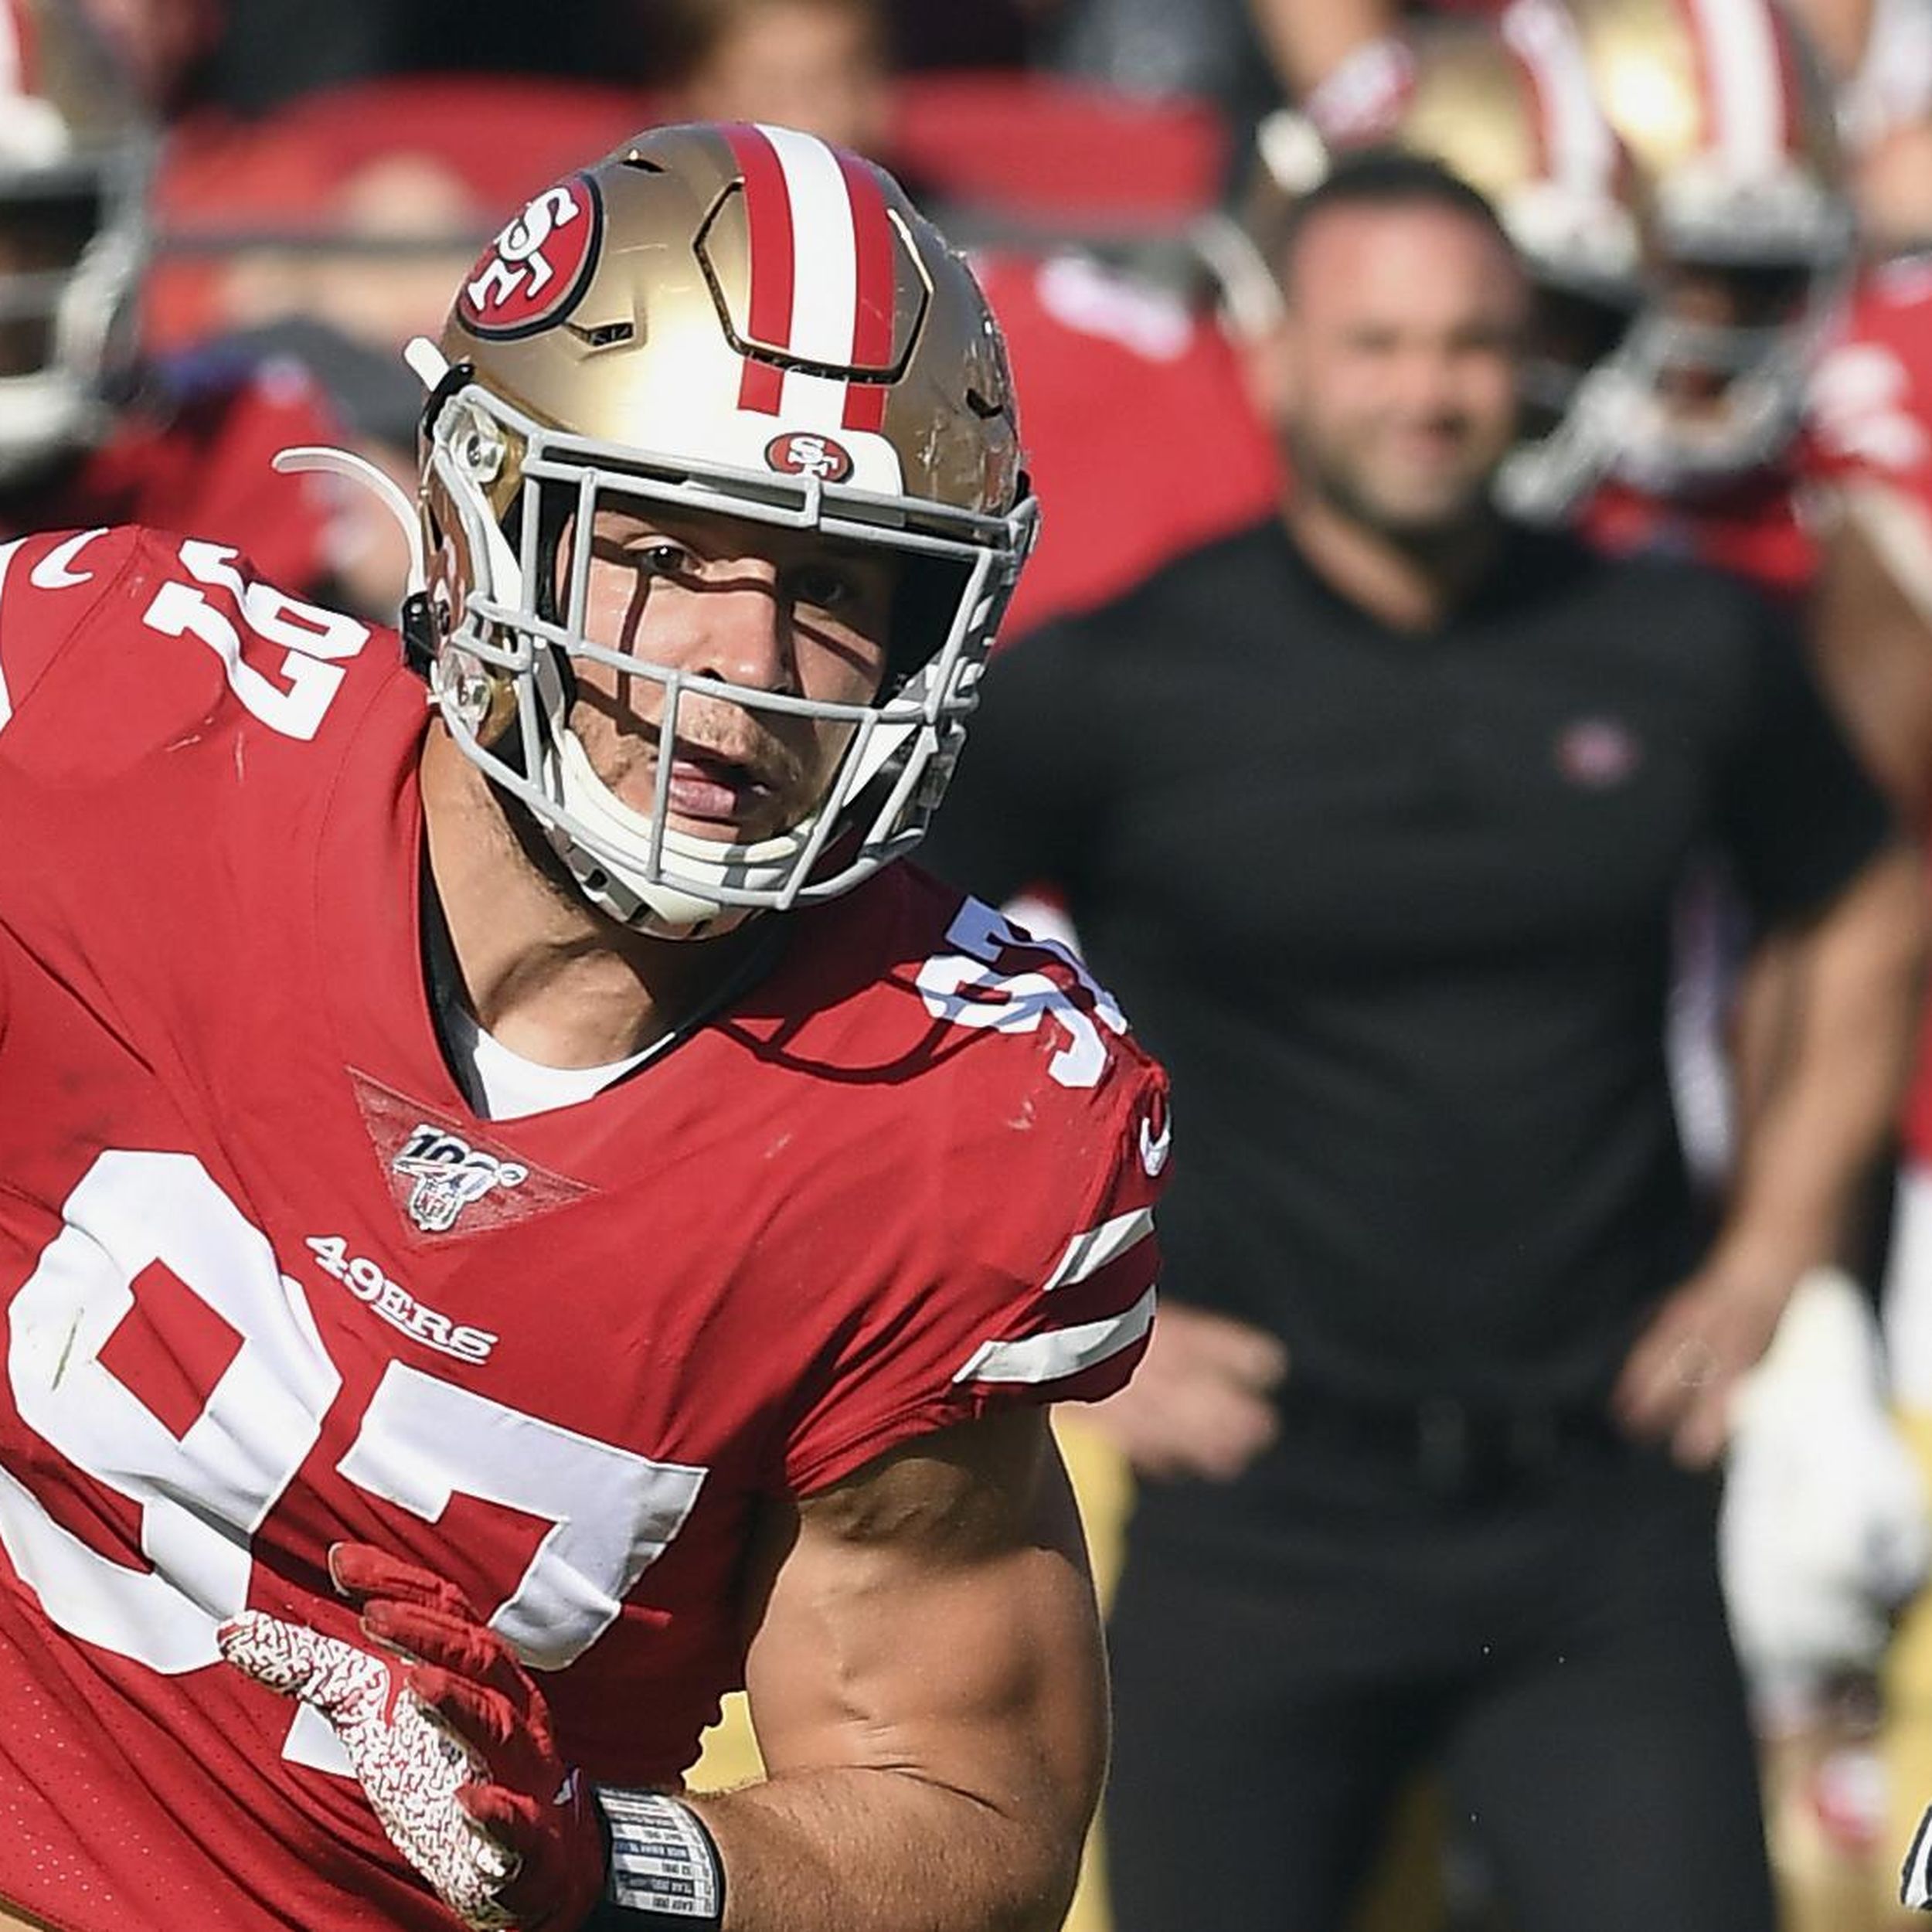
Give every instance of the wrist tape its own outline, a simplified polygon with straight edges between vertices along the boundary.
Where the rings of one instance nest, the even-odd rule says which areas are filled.
[[[715,1844],[703,1823],[689,1807],[659,1793],[598,1787],[594,1794],[605,1821],[609,1845],[608,1874],[603,1899],[583,1932],[718,1932],[723,1915],[724,1873]]]

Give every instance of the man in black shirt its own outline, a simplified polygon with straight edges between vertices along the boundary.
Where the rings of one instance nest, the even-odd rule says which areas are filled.
[[[1903,1065],[1923,931],[1914,865],[1814,691],[1793,637],[1747,590],[1689,563],[1600,560],[1572,539],[1501,521],[1488,488],[1511,439],[1526,285],[1486,203],[1426,162],[1369,155],[1338,168],[1278,239],[1284,318],[1254,366],[1298,481],[1280,519],[1184,557],[1108,608],[1036,634],[995,662],[934,861],[988,897],[1046,879],[1063,892],[1087,955],[1172,1070],[1180,1134],[1163,1224],[1168,1297],[1145,1372],[1111,1425],[1145,1477],[1113,1628],[1119,1723],[1109,1837],[1121,1932],[1328,1932],[1341,1926],[1393,1793],[1420,1760],[1437,1760],[1523,1932],[1768,1932],[1772,1918],[1750,1743],[1714,1571],[1715,1463],[1733,1386],[1763,1351],[1794,1282],[1833,1251],[1849,1199],[1881,1139]],[[1792,971],[1780,1047],[1747,1111],[1736,1183],[1716,1230],[1699,1223],[1677,1139],[1664,1060],[1670,912],[1680,883],[1716,852]]]

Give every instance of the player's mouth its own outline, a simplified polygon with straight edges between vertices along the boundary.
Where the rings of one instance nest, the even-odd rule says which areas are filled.
[[[738,832],[770,819],[781,793],[774,776],[750,760],[735,758],[679,739],[675,745],[668,781],[667,801],[671,814],[695,825],[713,827]]]

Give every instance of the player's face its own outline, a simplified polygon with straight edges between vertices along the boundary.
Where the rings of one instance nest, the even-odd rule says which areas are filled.
[[[817,536],[720,516],[604,508],[597,512],[591,538],[585,632],[592,642],[696,679],[828,703],[865,704],[876,696],[884,674],[896,566],[887,557],[829,544]],[[678,707],[668,796],[671,828],[713,842],[744,843],[771,837],[801,821],[822,797],[852,728],[835,720],[760,710],[688,688]],[[629,808],[647,814],[654,810],[664,689],[657,681],[581,660],[571,723],[600,779]]]
[[[1426,205],[1332,208],[1315,216],[1298,240],[1282,327],[1260,352],[1257,386],[1285,437],[1298,481],[1365,523],[1399,536],[1423,535],[1461,526],[1486,498],[1488,485],[1516,434],[1518,382],[1529,302],[1527,283],[1499,239],[1464,214]]]
[[[1739,366],[1740,352],[1730,332],[1750,332],[1761,342],[1765,333],[1789,325],[1802,310],[1808,287],[1808,272],[1800,266],[1741,268],[1679,261],[1665,265],[1660,299],[1664,314],[1685,332],[1680,345],[1658,375],[1658,392],[1676,418],[1690,423],[1721,414],[1726,406],[1728,387]]]

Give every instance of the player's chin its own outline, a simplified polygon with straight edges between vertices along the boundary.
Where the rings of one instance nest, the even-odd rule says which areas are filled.
[[[1383,527],[1393,536],[1417,539],[1465,526],[1489,500],[1491,465],[1467,463],[1385,478],[1371,496]]]

